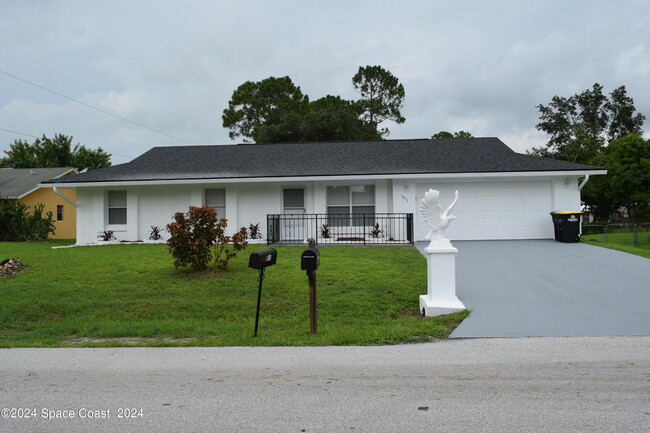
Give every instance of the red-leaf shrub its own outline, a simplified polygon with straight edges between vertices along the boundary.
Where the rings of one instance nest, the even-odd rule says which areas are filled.
[[[174,222],[167,225],[167,231],[171,234],[167,243],[169,251],[175,259],[174,264],[175,267],[190,265],[197,270],[206,269],[212,257],[212,246],[215,242],[216,228],[216,211],[212,208],[208,206],[196,207],[191,206],[186,214],[178,212],[173,216]]]
[[[239,232],[234,234],[232,237],[223,235],[223,230],[227,225],[227,219],[223,218],[219,221],[218,226],[223,227],[221,234],[217,236],[215,260],[217,267],[224,269],[227,268],[229,260],[235,257],[238,252],[246,248],[248,244],[247,239],[248,235],[246,227],[241,227]]]
[[[215,262],[218,268],[226,269],[230,259],[236,256],[237,252],[242,250],[248,245],[245,227],[231,237],[224,234],[227,226],[227,219],[223,218],[218,220],[216,212],[213,208],[206,205],[200,207],[191,206],[186,214],[181,212],[176,213],[173,218],[174,222],[167,225],[167,230],[171,235],[167,242],[169,251],[175,259],[174,266],[191,266],[197,270],[206,269],[212,258],[214,249]]]

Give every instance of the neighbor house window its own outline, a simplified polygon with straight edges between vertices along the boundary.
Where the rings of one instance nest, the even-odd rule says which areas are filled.
[[[56,220],[58,221],[62,221],[63,219],[63,205],[57,205]]]
[[[108,191],[108,225],[123,225],[127,224],[127,194],[125,190],[119,191]]]
[[[367,225],[372,225],[374,220],[372,217],[364,217],[365,214],[375,214],[375,189],[373,185],[360,185],[358,186],[341,186],[335,187],[331,186],[327,187],[327,210],[329,217],[329,224],[337,226],[346,226],[351,225],[356,226]]]
[[[215,209],[217,213],[218,218],[226,218],[226,190],[223,188],[217,188],[213,189],[205,189],[205,204]]]

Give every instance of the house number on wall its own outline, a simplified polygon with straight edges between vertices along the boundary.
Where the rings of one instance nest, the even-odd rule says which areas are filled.
[[[410,200],[403,194],[400,194],[401,198],[407,202]]]

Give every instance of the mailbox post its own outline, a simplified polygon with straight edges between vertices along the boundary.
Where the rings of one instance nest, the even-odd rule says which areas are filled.
[[[277,260],[277,251],[272,248],[270,249],[264,250],[252,253],[249,258],[249,268],[258,269],[259,271],[259,283],[256,312],[254,336],[255,338],[257,335],[261,300],[262,284],[264,277],[264,272],[265,268],[275,264]]]
[[[301,258],[301,270],[305,270],[307,275],[310,289],[310,330],[311,334],[317,334],[317,303],[316,280],[316,270],[319,268],[320,256],[319,250],[315,246],[315,240],[311,238],[308,240],[309,244],[309,248],[302,253]]]

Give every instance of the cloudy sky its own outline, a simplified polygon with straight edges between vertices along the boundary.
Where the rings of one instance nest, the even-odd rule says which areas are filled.
[[[62,133],[74,136],[74,141],[95,149],[99,146],[113,154],[113,164],[124,163],[155,146],[194,144],[233,144],[220,118],[233,92],[242,82],[287,75],[313,100],[332,93],[350,99],[358,98],[350,81],[360,65],[381,65],[399,78],[406,91],[403,125],[389,125],[392,138],[426,138],[441,130],[467,130],[475,136],[497,136],[517,152],[546,143],[546,135],[535,130],[539,115],[535,105],[548,103],[553,95],[570,96],[600,82],[607,93],[624,84],[639,111],[650,116],[650,2],[644,0],[444,1],[331,0],[326,2],[279,0],[270,1],[130,0],[92,1],[0,0],[0,156],[16,138],[31,141],[35,135]],[[36,87],[26,81],[151,128],[141,127]]]

